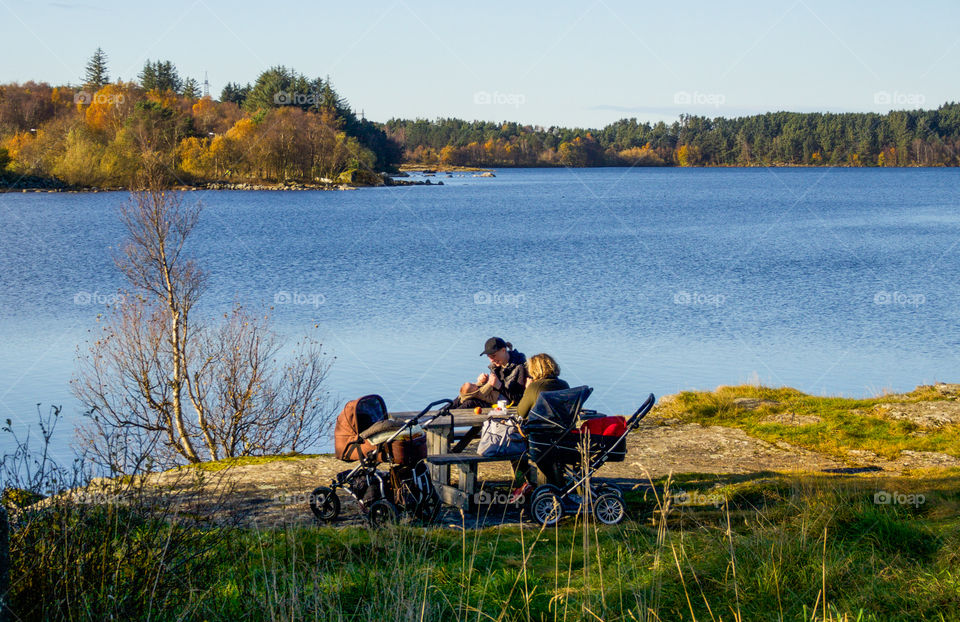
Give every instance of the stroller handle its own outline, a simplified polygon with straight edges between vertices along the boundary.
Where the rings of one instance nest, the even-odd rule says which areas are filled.
[[[447,414],[453,415],[449,411],[453,403],[453,401],[449,399],[440,399],[429,404],[415,416],[405,421],[404,428],[412,427],[413,425],[417,424],[422,417],[437,406],[439,405],[443,405],[437,414],[430,419],[431,421]]]
[[[655,395],[651,392],[646,399],[636,411],[631,415],[627,421],[627,426],[632,429],[636,428],[639,424],[640,420],[644,418],[649,413],[656,401]]]

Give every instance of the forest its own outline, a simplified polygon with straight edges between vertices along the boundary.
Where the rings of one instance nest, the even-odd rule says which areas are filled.
[[[947,103],[934,110],[897,110],[886,113],[812,113],[776,112],[733,118],[684,115],[671,124],[622,119],[600,129],[549,127],[508,122],[470,121],[451,118],[425,119],[392,119],[382,124],[360,117],[327,78],[310,78],[282,65],[263,71],[252,84],[227,83],[217,99],[203,92],[197,79],[182,77],[172,61],[147,61],[134,81],[110,80],[105,53],[99,47],[89,60],[80,84],[55,86],[42,82],[0,84],[0,182],[9,187],[23,180],[48,180],[57,186],[81,188],[130,187],[142,169],[161,170],[171,184],[194,185],[217,182],[334,183],[342,179],[377,179],[369,173],[395,172],[398,165],[456,167],[723,166],[957,166],[960,162],[960,104]]]
[[[948,103],[935,110],[894,111],[887,113],[810,113],[776,112],[730,119],[685,115],[670,125],[660,122],[651,125],[633,118],[620,120],[600,129],[559,128],[453,119],[423,120],[392,119],[384,125],[387,135],[403,147],[405,161],[442,165],[488,166],[720,166],[957,166],[960,162],[960,104]]]

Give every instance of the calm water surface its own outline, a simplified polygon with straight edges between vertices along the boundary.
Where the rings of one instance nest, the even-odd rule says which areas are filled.
[[[337,401],[380,392],[392,410],[416,409],[439,397],[453,397],[459,384],[483,371],[485,360],[478,355],[487,336],[503,335],[529,356],[543,350],[557,357],[565,380],[595,387],[590,406],[619,414],[634,409],[648,391],[661,394],[757,380],[822,394],[869,395],[886,388],[904,391],[924,382],[960,380],[958,262],[960,239],[960,170],[754,169],[583,169],[579,170],[502,170],[496,178],[440,177],[446,185],[337,192],[194,192],[187,197],[206,206],[191,247],[211,276],[203,307],[214,314],[236,301],[272,309],[276,327],[292,337],[309,332],[322,338],[334,361],[328,387]],[[37,404],[63,404],[66,417],[57,449],[64,452],[81,409],[68,389],[76,354],[122,281],[111,258],[123,235],[114,210],[126,194],[7,194],[0,195],[0,417],[32,422]]]

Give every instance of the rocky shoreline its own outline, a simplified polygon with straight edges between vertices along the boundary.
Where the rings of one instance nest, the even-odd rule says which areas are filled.
[[[367,187],[420,186],[444,186],[443,181],[397,179],[389,174],[383,173],[364,177],[363,181],[358,180],[344,181],[324,180],[312,183],[298,182],[280,182],[276,183],[213,181],[190,185],[184,184],[172,186],[175,191],[225,190],[264,191],[352,190]],[[8,192],[89,193],[129,191],[127,187],[122,186],[102,187],[76,187],[57,179],[24,176],[16,179],[8,179],[0,178],[0,192]]]

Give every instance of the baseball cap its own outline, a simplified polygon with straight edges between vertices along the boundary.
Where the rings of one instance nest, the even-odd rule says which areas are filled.
[[[481,356],[487,355],[488,356],[493,354],[508,345],[501,337],[492,337],[486,340],[483,352],[481,352]]]

